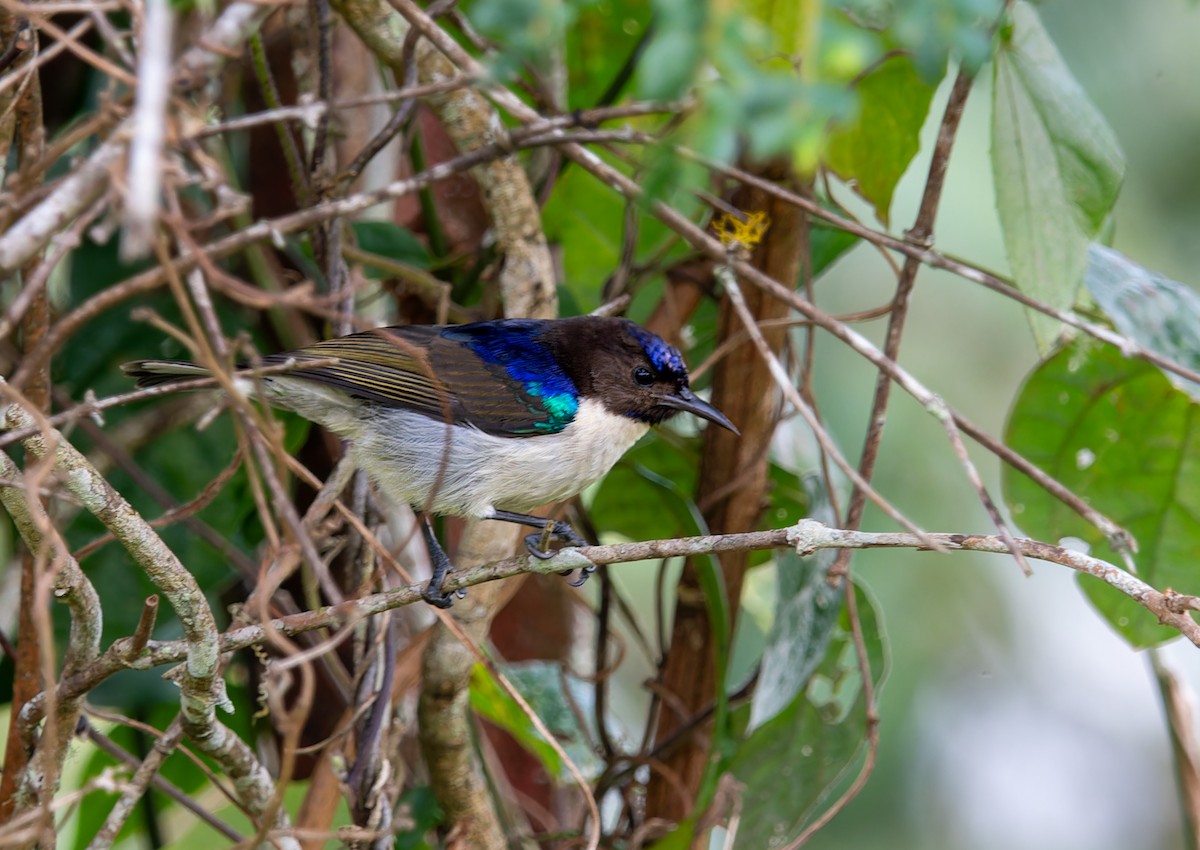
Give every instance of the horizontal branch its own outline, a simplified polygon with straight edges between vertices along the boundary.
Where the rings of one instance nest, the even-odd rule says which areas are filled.
[[[738,551],[790,548],[805,557],[821,549],[909,548],[928,551],[932,542],[947,552],[973,551],[1012,556],[1011,544],[1026,558],[1058,564],[1099,579],[1122,592],[1154,614],[1162,624],[1176,629],[1200,648],[1200,626],[1187,612],[1200,609],[1200,597],[1158,590],[1123,569],[1101,559],[1036,540],[1017,538],[1007,542],[999,536],[952,533],[926,533],[923,537],[907,533],[882,533],[837,529],[806,519],[791,527],[755,532],[701,536],[564,549],[546,561],[523,555],[448,574],[443,585],[447,593],[484,583],[528,573],[549,574],[611,564]],[[232,652],[264,642],[274,631],[289,636],[320,629],[340,628],[361,619],[421,601],[423,585],[415,584],[321,608],[273,619],[267,625],[255,624],[236,627],[218,636],[221,653]],[[114,673],[127,668],[144,669],[185,660],[188,645],[183,641],[151,641],[138,652],[131,637],[118,639],[93,666],[63,680],[57,698],[70,698],[86,692]],[[22,709],[21,724],[36,723],[44,709],[45,694],[41,694]]]

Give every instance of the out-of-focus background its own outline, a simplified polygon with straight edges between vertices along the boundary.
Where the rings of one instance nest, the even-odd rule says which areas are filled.
[[[859,553],[854,568],[879,599],[892,649],[891,673],[881,695],[882,739],[878,768],[862,795],[806,846],[817,848],[960,850],[1168,850],[1184,846],[1166,728],[1148,656],[1130,649],[1090,607],[1066,569],[1038,563],[1031,579],[1004,557],[888,551]],[[1128,161],[1112,245],[1145,266],[1194,287],[1200,279],[1200,164],[1194,152],[1200,139],[1200,9],[1187,2],[1126,3],[1121,0],[1049,0],[1037,8],[1069,67],[1115,131]],[[938,392],[989,432],[1000,433],[1016,388],[1038,359],[1025,318],[1016,305],[946,274],[925,268],[918,279],[902,363],[919,377],[938,375]],[[988,532],[991,527],[931,417],[907,398],[893,405],[875,484],[928,529]],[[936,231],[938,249],[1007,272],[995,207],[990,162],[990,65],[970,96],[954,151]],[[851,451],[866,419],[874,376],[861,361],[825,338],[819,388],[825,409]],[[877,256],[860,246],[821,282],[822,305],[836,313],[874,306],[888,298],[893,279]],[[933,130],[945,104],[948,82],[936,98],[919,155],[898,190],[892,216],[896,230],[911,224],[926,175]],[[1200,654],[1190,645],[1176,640],[1161,655],[1193,687],[1200,687]],[[974,452],[988,484],[997,487],[997,461]],[[883,321],[862,330],[878,341]]]

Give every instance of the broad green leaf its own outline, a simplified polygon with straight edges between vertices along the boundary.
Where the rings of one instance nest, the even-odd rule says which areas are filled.
[[[696,824],[696,817],[688,817],[678,824],[676,829],[650,846],[648,850],[687,850],[693,846],[693,842]]]
[[[775,618],[765,651],[751,709],[750,726],[753,730],[767,722],[785,708],[806,685],[816,665],[824,656],[838,618],[842,593],[826,580],[826,571],[837,554],[833,549],[802,559],[790,551],[779,554],[776,559],[776,581],[778,589]]]
[[[1054,308],[1067,309],[1073,305],[1086,269],[1088,245],[1101,229],[1116,200],[1124,171],[1124,160],[1114,134],[1068,70],[1032,7],[1023,1],[1012,6],[1011,23],[997,53],[993,74],[992,162],[998,210],[1008,258],[1017,284],[1022,290]],[[1030,321],[1040,350],[1047,352],[1061,331],[1058,321],[1030,310]]]
[[[770,31],[775,49],[788,61],[803,60],[807,48],[814,41],[821,11],[821,4],[815,0],[749,0],[744,6],[745,12],[752,16]]]
[[[829,139],[826,155],[827,165],[844,180],[853,181],[859,194],[872,203],[880,221],[888,225],[891,200],[896,186],[919,149],[919,135],[926,118],[935,87],[924,79],[908,56],[896,55],[882,63],[864,77],[856,87],[859,98],[859,111],[854,121],[835,130]]]
[[[570,168],[563,173],[543,210],[543,225],[548,241],[561,245],[565,288],[585,313],[599,305],[604,283],[621,262],[624,217],[626,201],[582,169]],[[638,221],[637,257],[657,251],[668,234],[665,226],[652,217],[641,216]]]
[[[827,579],[827,571],[837,557],[837,550],[827,549],[803,559],[792,550],[778,551],[775,556],[776,603],[773,622],[764,652],[749,719],[749,729],[756,729],[785,709],[807,685],[815,667],[824,657],[838,620],[844,595],[842,588],[832,586]],[[812,518],[828,523],[834,521],[835,517],[819,477],[814,475],[805,478],[808,492],[804,498]]]
[[[638,61],[637,42],[646,36],[652,14],[651,5],[643,0],[605,0],[605,2],[581,4],[577,25],[568,28],[565,40],[565,49],[568,62],[568,108],[573,109],[591,108],[620,98],[629,83],[623,76],[628,70],[627,63]]]
[[[1195,553],[1200,550],[1200,407],[1171,385],[1158,369],[1142,361],[1127,359],[1110,346],[1087,347],[1077,344],[1060,351],[1038,366],[1025,382],[1007,423],[1006,443],[1134,534],[1140,551],[1135,556],[1139,576],[1160,590],[1169,587],[1188,593],[1200,590],[1200,572]],[[1030,536],[1052,542],[1071,536],[1088,542],[1092,555],[1122,566],[1122,561],[1100,532],[1022,474],[1005,467],[1002,480],[1006,500],[1017,524]],[[1094,577],[1080,576],[1081,587],[1117,630],[1136,646],[1151,646],[1178,634],[1157,624],[1152,614]]]
[[[893,42],[890,47],[911,56],[922,74],[933,83],[942,76],[949,57],[953,56],[964,68],[974,74],[992,55],[992,30],[1002,10],[1004,0],[907,0],[901,3],[872,0],[834,0],[830,5],[864,28],[885,33]]]
[[[703,53],[708,4],[694,0],[653,0],[655,30],[638,64],[637,89],[640,98],[650,100],[672,100],[681,96],[690,86],[700,65]]]
[[[1153,272],[1135,263],[1116,251],[1094,243],[1089,250],[1089,261],[1085,278],[1089,291],[1100,307],[1122,333],[1146,348],[1192,370],[1200,370],[1200,295],[1190,288]],[[1166,372],[1168,380],[1200,402],[1200,385]]]
[[[469,7],[469,17],[478,30],[498,45],[499,56],[491,61],[492,76],[504,78],[517,71],[521,62],[544,65],[552,48],[560,43],[567,29],[576,19],[576,4],[559,0],[477,0]]]
[[[817,277],[845,253],[858,244],[859,238],[839,228],[827,225],[814,218],[811,222],[809,234],[812,270],[813,278]]]
[[[477,663],[473,668],[470,689],[470,699],[473,710],[510,734],[527,751],[536,756],[550,775],[557,776],[563,768],[561,758],[535,728],[529,718],[522,709],[499,684],[484,665]]]
[[[698,467],[698,455],[693,446],[672,444],[657,433],[638,443],[608,474],[598,488],[590,505],[590,514],[598,530],[618,533],[632,540],[649,540],[695,533],[694,508],[691,498]]]
[[[792,839],[821,812],[831,792],[858,762],[866,740],[865,702],[860,671],[846,610],[843,606],[822,656],[804,689],[768,721],[757,726],[736,752],[730,770],[743,786],[742,811],[734,847],[752,850],[783,845]],[[878,616],[868,595],[861,588],[854,588],[870,667],[877,684],[882,681],[886,665],[886,654]]]
[[[365,220],[353,222],[351,225],[358,247],[364,251],[422,269],[429,269],[431,262],[430,253],[423,243],[408,229],[394,223],[385,221]],[[367,276],[377,277],[381,275],[377,272]]]
[[[425,834],[444,821],[444,814],[437,802],[432,790],[427,786],[415,786],[407,790],[400,796],[398,809],[402,816],[407,815],[406,819],[412,823],[412,827],[396,834],[393,850],[429,850],[430,845],[425,839]]]
[[[579,718],[595,716],[590,709],[592,689],[579,679],[564,672],[560,664],[542,660],[502,665],[501,670],[530,706],[585,775],[596,775],[602,766],[591,748],[592,731],[581,728]],[[473,668],[470,695],[472,708],[482,716],[509,732],[525,749],[537,757],[551,776],[564,778],[568,775],[560,757],[536,729],[528,716],[481,663]]]

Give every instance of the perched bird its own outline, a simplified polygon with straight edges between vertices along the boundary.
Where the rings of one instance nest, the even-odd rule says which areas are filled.
[[[570,499],[601,478],[648,429],[681,412],[689,412],[738,433],[726,416],[692,392],[685,363],[675,347],[631,321],[619,318],[585,316],[552,320],[509,319],[452,326],[397,326],[349,335],[263,358],[264,366],[290,365],[292,369],[236,379],[248,394],[260,386],[267,402],[296,412],[348,440],[353,461],[366,472],[385,495],[418,511],[435,571],[423,597],[432,604],[446,608],[453,602],[441,587],[450,562],[433,534],[429,513],[506,521],[526,525],[574,546],[586,545],[568,524],[527,514],[538,506]],[[202,366],[182,361],[145,360],[127,364],[122,368],[143,387],[175,383],[209,374]],[[545,558],[537,533],[525,540],[531,554]]]

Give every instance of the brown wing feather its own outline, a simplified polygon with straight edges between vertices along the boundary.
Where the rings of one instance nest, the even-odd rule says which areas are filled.
[[[535,434],[546,415],[539,399],[528,394],[522,386],[507,379],[502,366],[485,363],[462,343],[439,336],[442,326],[401,326],[378,329],[320,342],[301,349],[264,358],[264,363],[277,364],[294,358],[301,367],[287,375],[332,386],[357,397],[386,406],[410,410],[444,421],[448,413],[453,423],[471,425],[489,433],[507,436]],[[304,361],[328,360],[335,357],[337,362],[304,369]]]
[[[454,404],[451,396],[434,376],[428,361],[428,347],[440,328],[429,326],[402,326],[374,330],[322,341],[303,348],[266,357],[263,363],[276,364],[294,360],[300,367],[287,376],[332,386],[353,396],[393,407],[408,409],[443,418],[447,403]],[[336,360],[309,368],[303,367],[304,361],[327,361]]]

